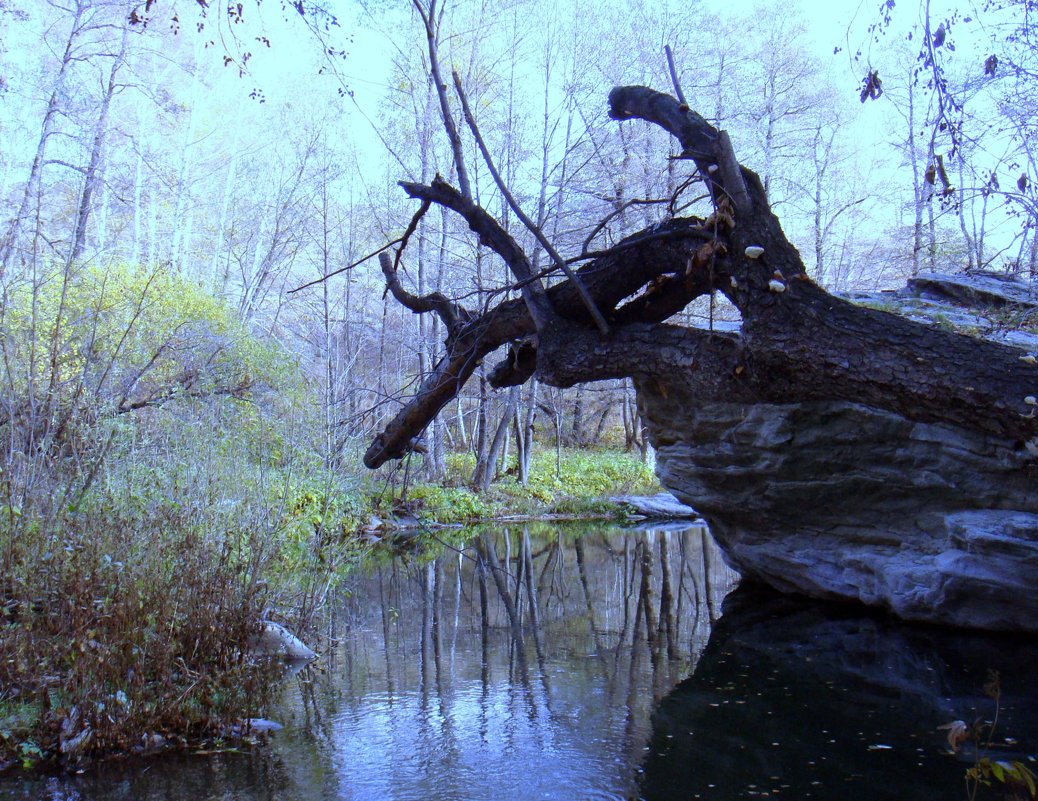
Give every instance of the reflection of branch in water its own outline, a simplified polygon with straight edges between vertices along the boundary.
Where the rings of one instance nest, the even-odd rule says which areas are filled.
[[[644,617],[646,628],[646,638],[654,670],[657,666],[659,656],[658,625],[653,603],[653,589],[652,585],[653,567],[651,540],[655,538],[653,532],[646,532],[646,538],[639,542],[636,549],[640,557],[638,561],[641,572],[639,606]]]
[[[530,611],[530,622],[534,639],[540,677],[545,696],[545,705],[550,716],[554,716],[552,705],[552,694],[543,641],[540,616],[538,610],[538,597],[534,587],[533,575],[534,571],[530,535],[528,526],[524,526],[521,541],[521,555],[526,567],[525,572],[525,582]]]
[[[480,536],[476,542],[477,549],[489,567],[491,574],[508,616],[512,635],[517,652],[517,658],[523,684],[528,684],[529,678],[525,657],[523,632],[518,617],[514,601],[508,585],[507,576],[499,561],[492,535],[488,533]]]
[[[552,563],[551,578],[552,593],[558,600],[560,610],[565,609],[565,602],[568,596],[569,586],[565,579],[565,550],[562,545],[562,531],[556,533],[555,544],[555,557]]]
[[[675,613],[678,623],[678,636],[680,639],[682,624],[684,620],[684,599],[685,573],[687,566],[686,531],[679,532],[678,543],[678,560],[676,598],[676,609]],[[692,628],[693,632],[695,628],[693,624]]]
[[[481,629],[481,678],[483,695],[485,699],[489,694],[489,631],[490,627],[489,620],[489,609],[488,592],[486,580],[486,564],[481,553],[477,549],[477,564],[476,573],[478,582]]]
[[[534,586],[533,573],[533,561],[532,557],[529,531],[528,527],[524,525],[521,538],[521,556],[525,569],[525,583],[529,606],[530,622],[534,639],[536,651],[541,671],[546,677],[544,648],[541,634],[540,621],[538,611],[537,594]]]
[[[640,674],[640,655],[642,649],[638,647],[639,635],[642,623],[641,606],[643,596],[639,594],[638,607],[635,614],[629,665],[627,691],[624,703],[625,709],[624,745],[623,750],[627,753],[631,764],[637,764],[641,757],[640,750],[636,741],[636,712],[639,695],[637,683],[637,678]],[[623,650],[622,643],[617,649],[617,659]]]
[[[516,556],[515,563],[515,569],[513,574],[514,580],[514,586],[513,591],[519,625],[522,626],[525,612],[525,605],[524,596],[522,590],[524,583],[526,564],[520,548],[520,553]],[[511,562],[509,556],[511,549],[511,530],[506,528],[504,532],[506,540],[506,556],[505,563],[510,566]]]
[[[460,622],[461,606],[463,594],[462,589],[462,577],[463,555],[460,551],[456,551],[457,563],[455,567],[455,591],[453,625],[451,635],[450,650],[451,662],[453,666],[456,655],[458,631],[460,627]]]
[[[442,627],[443,577],[442,562],[441,558],[432,559],[433,585],[432,644],[434,657],[436,689],[441,709],[441,717],[446,726],[450,721],[449,710],[446,706],[446,698],[443,681],[444,676],[442,655]]]
[[[701,531],[703,567],[704,592],[706,603],[710,618],[711,623],[718,619],[718,612],[715,607],[711,585],[712,562],[710,552],[710,542],[705,527]]]
[[[622,566],[622,585],[624,589],[623,608],[623,615],[619,641],[621,645],[626,641],[630,626],[630,604],[633,592],[633,571],[631,567],[632,556],[630,552],[630,536],[625,533]]]
[[[584,541],[584,537],[578,536],[574,542],[579,579],[582,587],[590,632],[593,638],[594,646],[597,656],[602,657],[603,649],[600,636],[596,622],[594,609],[591,597],[587,573]]]
[[[562,556],[561,533],[557,533],[545,550],[547,555],[537,581],[538,593],[540,597],[545,598],[545,607],[547,608],[553,600],[557,600],[560,612],[564,610],[564,596],[557,588],[564,587],[564,582],[558,580],[557,576],[559,564]],[[545,584],[547,580],[547,592],[545,592]]]
[[[695,653],[695,644],[701,621],[701,610],[703,605],[702,590],[691,559],[688,554],[692,548],[691,536],[691,530],[687,530],[682,537],[682,549],[684,569],[683,576],[687,575],[691,584],[691,593],[689,597],[694,609],[689,640],[689,651]]]
[[[425,565],[420,574],[422,606],[422,620],[420,646],[420,660],[421,692],[423,701],[427,701],[431,682],[431,677],[433,669],[432,658],[433,598],[434,583],[433,568],[433,561]]]

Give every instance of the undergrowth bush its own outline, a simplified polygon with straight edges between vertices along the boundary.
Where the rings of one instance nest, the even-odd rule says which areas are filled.
[[[408,493],[409,509],[420,516],[443,523],[464,523],[486,518],[495,515],[494,506],[488,499],[467,488],[423,484],[412,487]]]
[[[296,362],[272,340],[255,339],[233,311],[181,277],[127,267],[56,272],[37,286],[18,285],[0,306],[0,339],[9,358],[0,362],[0,593],[0,766],[48,761],[74,766],[100,756],[162,741],[182,742],[220,735],[236,720],[257,713],[273,686],[267,665],[249,658],[249,642],[271,613],[301,630],[364,551],[352,535],[363,512],[353,479],[323,463],[316,400]]]
[[[138,516],[108,502],[93,504],[88,514],[69,515],[52,527],[22,527],[19,544],[3,543],[12,556],[3,585],[4,613],[0,625],[0,760],[18,760],[27,766],[43,758],[74,766],[92,757],[132,749],[156,734],[172,738],[194,738],[218,735],[229,722],[255,713],[271,686],[263,666],[251,660],[244,645],[258,632],[267,591],[257,575],[257,564],[241,551],[242,537],[209,529],[194,511],[170,507]],[[0,541],[12,535],[5,527]]]

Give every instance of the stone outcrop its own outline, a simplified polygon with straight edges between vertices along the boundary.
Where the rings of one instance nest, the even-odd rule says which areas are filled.
[[[617,504],[627,513],[629,518],[633,520],[696,520],[700,517],[695,510],[687,505],[682,503],[669,492],[663,492],[650,496],[616,496],[609,499]]]
[[[272,621],[263,621],[261,631],[250,644],[250,652],[255,656],[262,656],[279,657],[291,662],[308,662],[316,658],[317,654],[298,638],[282,625]]]
[[[941,424],[913,422],[897,414],[847,402],[809,402],[785,404],[706,403],[679,393],[653,394],[651,385],[639,387],[640,409],[658,451],[658,471],[662,484],[705,517],[731,565],[744,574],[781,590],[827,599],[850,600],[887,609],[905,619],[995,630],[1038,631],[1038,458],[1027,447],[995,436]],[[935,277],[927,277],[931,308]]]

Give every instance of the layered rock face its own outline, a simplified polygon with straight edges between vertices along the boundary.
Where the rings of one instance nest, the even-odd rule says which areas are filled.
[[[913,422],[890,412],[848,403],[745,404],[705,403],[671,386],[665,396],[650,382],[639,387],[639,406],[658,453],[657,470],[663,485],[705,517],[732,567],[779,590],[828,599],[856,601],[888,609],[901,618],[991,630],[1038,632],[1038,458],[1021,444],[942,425]]]

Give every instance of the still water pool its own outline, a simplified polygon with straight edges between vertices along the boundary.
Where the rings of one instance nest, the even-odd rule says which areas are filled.
[[[1038,735],[1038,642],[905,626],[858,610],[818,606],[739,587],[703,527],[635,531],[604,527],[516,527],[482,532],[460,551],[447,547],[395,557],[354,582],[328,622],[321,661],[290,678],[268,716],[284,725],[265,747],[242,753],[167,756],[105,766],[79,777],[0,777],[0,799],[224,801],[337,799],[360,801],[504,801],[528,799],[735,799],[739,798],[964,800],[966,762],[949,754],[940,724],[994,715],[994,702],[981,691],[989,670],[1001,671],[997,757],[1033,762]]]

